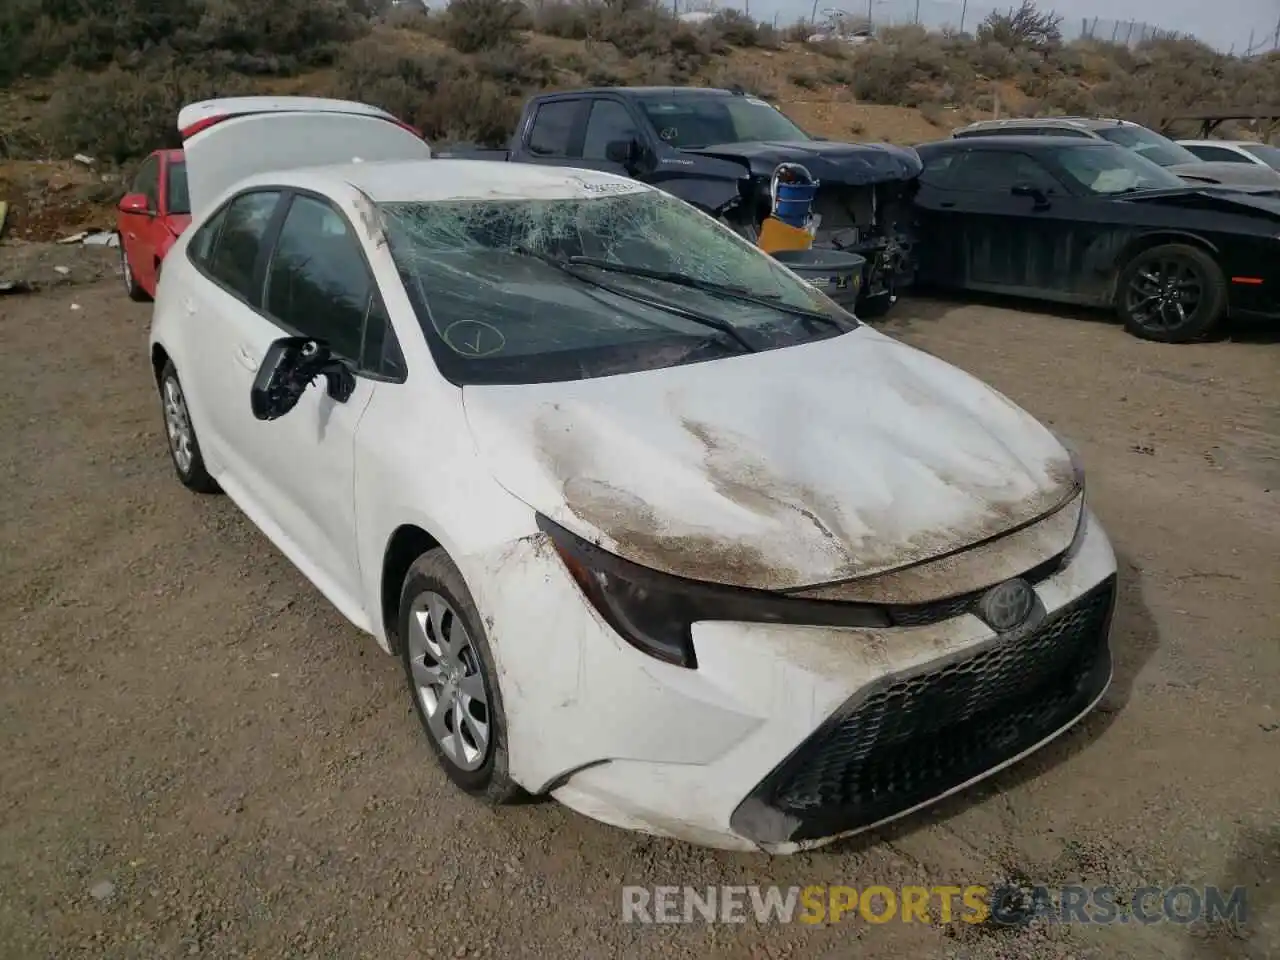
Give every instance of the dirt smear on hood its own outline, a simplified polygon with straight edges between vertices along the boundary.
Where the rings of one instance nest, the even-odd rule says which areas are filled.
[[[744,442],[704,422],[681,417],[681,427],[702,447],[702,469],[706,480],[729,508],[738,507],[762,521],[756,528],[774,533],[727,535],[691,524],[676,527],[650,503],[622,486],[622,480],[602,477],[584,437],[553,414],[535,421],[537,455],[561,488],[567,508],[574,516],[611,539],[621,557],[680,577],[773,591],[836,583],[924,561],[998,535],[1059,507],[1076,487],[1070,461],[1051,467],[1051,482],[1029,501],[988,504],[961,527],[933,529],[904,541],[890,542],[877,538],[875,517],[858,514],[803,484],[784,478],[763,459],[744,452]],[[812,562],[802,562],[805,551],[812,555]],[[807,525],[816,535],[803,533]],[[827,575],[815,578],[816,569]]]

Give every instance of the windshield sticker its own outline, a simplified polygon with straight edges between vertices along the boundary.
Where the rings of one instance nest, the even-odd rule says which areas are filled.
[[[678,129],[674,127],[666,127],[658,134],[663,141],[670,141],[675,140],[678,136]]]

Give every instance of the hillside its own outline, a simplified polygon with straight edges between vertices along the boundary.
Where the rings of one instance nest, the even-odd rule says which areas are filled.
[[[956,125],[994,113],[1078,112],[1140,117],[1156,111],[1214,104],[1280,102],[1280,56],[1243,61],[1186,40],[1159,40],[1133,50],[1095,41],[1062,44],[1054,18],[1038,13],[1032,3],[981,25],[976,35],[936,34],[912,27],[886,30],[878,43],[855,47],[832,41],[808,44],[806,24],[775,32],[728,10],[698,27],[678,22],[664,9],[629,0],[547,0],[534,11],[516,0],[456,0],[437,16],[355,0],[278,0],[265,11],[250,0],[121,0],[99,15],[60,0],[11,0],[0,13],[0,197],[12,204],[7,236],[40,239],[78,226],[105,225],[131,165],[155,146],[175,142],[174,119],[180,104],[208,96],[255,92],[320,94],[361,99],[384,106],[419,127],[431,141],[462,139],[494,143],[504,141],[525,96],[538,90],[632,83],[739,85],[770,99],[807,129],[830,138],[917,143],[944,135]],[[94,165],[66,161],[77,153],[94,158]]]

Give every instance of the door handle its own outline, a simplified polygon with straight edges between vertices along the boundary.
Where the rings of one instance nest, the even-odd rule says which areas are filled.
[[[258,368],[258,363],[251,352],[248,347],[242,344],[236,348],[236,358],[238,362],[248,370],[256,372]]]
[[[955,201],[939,201],[939,207],[946,209],[955,208]]]
[[[183,308],[188,315],[194,315],[196,312],[196,307],[195,303],[192,299],[188,298],[183,301]]]

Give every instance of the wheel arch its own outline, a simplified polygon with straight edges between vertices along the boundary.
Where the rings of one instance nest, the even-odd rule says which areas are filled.
[[[379,611],[383,633],[390,653],[397,656],[401,651],[402,641],[398,634],[398,624],[401,589],[408,571],[417,558],[426,552],[442,547],[441,543],[431,534],[417,524],[405,523],[397,527],[388,539],[383,552],[380,576],[379,599]]]
[[[170,360],[170,356],[160,343],[156,343],[151,346],[150,357],[154,380],[158,388],[160,382],[161,376],[166,365]]]
[[[1196,233],[1174,229],[1161,229],[1145,233],[1133,239],[1123,248],[1115,260],[1110,283],[1110,301],[1114,304],[1119,294],[1119,281],[1129,263],[1142,252],[1164,244],[1177,243],[1198,248],[1213,257],[1217,261],[1220,254],[1218,247],[1210,241]]]

